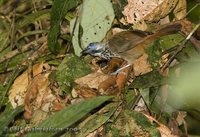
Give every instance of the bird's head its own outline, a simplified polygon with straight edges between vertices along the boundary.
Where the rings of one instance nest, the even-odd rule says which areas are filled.
[[[101,57],[101,53],[104,52],[105,48],[105,45],[99,42],[93,42],[95,43],[91,43],[81,52],[81,56],[84,56],[88,54],[93,55],[91,56],[96,56]]]

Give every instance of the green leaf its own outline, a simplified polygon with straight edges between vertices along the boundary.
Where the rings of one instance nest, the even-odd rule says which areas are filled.
[[[152,46],[148,47],[146,50],[146,51],[148,55],[148,61],[152,68],[154,69],[158,67],[159,67],[162,55],[161,48],[162,47],[157,39],[153,44],[152,42]]]
[[[135,81],[129,85],[129,88],[140,88],[144,89],[147,88],[161,86],[159,85],[163,84],[163,81],[162,81],[164,77],[157,71],[155,70],[153,71],[152,71],[148,73],[142,75],[138,77],[137,77]]]
[[[0,116],[0,135],[2,135],[2,133],[8,131],[8,128],[7,127],[10,123],[11,122],[13,121],[15,116],[24,110],[23,109],[22,107],[18,107],[14,109],[13,108],[11,105],[12,104],[8,104],[6,108],[2,114]]]
[[[114,13],[113,9],[112,4],[109,0],[85,0],[82,6],[80,15],[81,19],[79,18],[77,23],[76,24],[75,23],[75,19],[70,22],[70,31],[72,32],[74,31],[74,33],[72,41],[74,49],[76,55],[80,55],[81,50],[83,50],[79,47],[85,48],[88,44],[92,42],[98,42],[102,40],[103,39],[110,28],[114,18]],[[82,31],[82,35],[80,38],[80,30],[84,30]],[[75,25],[75,30],[73,30],[74,28],[74,23]],[[81,45],[79,44],[81,41]]]
[[[62,62],[58,67],[58,71],[56,73],[56,78],[60,87],[60,91],[70,92],[73,86],[73,84],[74,80],[81,77],[86,75],[90,73],[91,71],[90,67],[82,60],[78,57],[73,55],[69,55],[71,56],[66,56]]]
[[[48,47],[50,51],[54,53],[58,53],[60,49],[60,46],[58,42],[58,37],[60,34],[60,24],[63,19],[69,10],[75,7],[79,4],[80,4],[81,0],[55,0],[53,3],[51,14],[51,26],[50,31],[48,35]]]
[[[178,45],[184,38],[181,34],[173,34],[171,35],[167,35],[159,38],[159,39],[152,43],[152,45],[147,48],[146,51],[148,55],[148,61],[152,68],[154,69],[160,66],[161,59],[162,55],[162,51],[165,50],[169,49]]]
[[[178,45],[181,41],[185,39],[185,37],[180,34],[176,33],[178,34],[174,34],[163,36],[159,39],[159,42],[161,46],[162,50],[165,50],[173,47]]]
[[[99,111],[101,112],[96,113],[90,117],[89,118],[91,119],[84,123],[83,121],[84,125],[80,127],[81,130],[80,131],[77,135],[77,137],[81,137],[86,136],[93,131],[97,129],[102,125],[109,120],[109,119],[114,113],[118,107],[116,107],[120,104],[118,103],[110,103],[101,110]],[[108,113],[103,113],[106,112]]]
[[[55,129],[58,128],[63,129],[63,130],[68,127],[75,123],[85,116],[92,110],[96,108],[102,104],[106,101],[107,101],[113,98],[112,97],[106,96],[101,96],[103,97],[98,97],[83,101],[77,104],[69,106],[62,110],[58,112],[51,116],[43,122],[36,126],[37,128],[41,128],[46,129],[50,127]],[[48,136],[48,137],[52,136],[56,134],[56,132],[37,132],[33,133],[30,133],[25,136],[28,137],[41,137]]]

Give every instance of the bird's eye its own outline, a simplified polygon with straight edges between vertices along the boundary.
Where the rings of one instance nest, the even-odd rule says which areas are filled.
[[[96,50],[92,50],[91,54],[92,53],[93,54],[100,53],[102,51]]]

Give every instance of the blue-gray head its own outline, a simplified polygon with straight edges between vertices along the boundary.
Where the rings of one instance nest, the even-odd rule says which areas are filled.
[[[101,57],[103,51],[104,53],[105,49],[105,45],[99,42],[92,42],[94,43],[90,43],[81,53],[81,57],[82,56],[89,54],[93,56],[96,56]]]

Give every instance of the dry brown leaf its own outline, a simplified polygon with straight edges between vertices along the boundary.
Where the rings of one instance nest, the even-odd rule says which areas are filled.
[[[183,32],[186,36],[189,35],[192,30],[193,24],[192,26],[192,22],[188,21],[190,20],[184,19],[182,20],[181,21],[180,19],[179,24],[180,22],[183,27],[181,28],[181,32]]]
[[[168,123],[168,126],[173,134],[176,135],[180,135],[180,129],[179,129],[177,121],[174,119],[170,119]]]
[[[90,74],[89,74],[74,81],[77,83],[77,84],[84,87],[85,86],[87,86],[94,89],[98,89],[99,84],[109,77],[110,76],[99,72],[95,72]]]
[[[116,80],[116,84],[120,92],[121,91],[124,89],[124,88],[127,81],[127,80],[131,67],[128,67],[124,69],[123,68],[122,72],[120,72],[117,76]]]
[[[83,77],[78,79],[75,82],[82,88],[78,88],[78,90],[75,89],[75,92],[72,93],[79,93],[77,94],[85,98],[86,97],[96,96],[97,94],[91,92],[96,92],[92,90],[94,89],[98,89],[99,94],[104,95],[116,95],[120,94],[123,90],[129,78],[128,76],[131,75],[130,72],[131,67],[130,67],[123,69],[119,74],[118,72],[117,76],[106,75],[101,73],[95,72]],[[137,75],[146,73],[151,71],[150,65],[148,65],[147,60],[147,54],[146,54],[134,61],[134,73],[135,71]],[[113,58],[108,64],[106,69],[102,70],[106,73],[110,73],[115,71],[119,68],[123,66],[123,60],[118,58]],[[74,97],[77,95],[73,94]]]
[[[172,134],[172,133],[169,128],[162,124],[162,126],[161,124],[159,128],[158,126],[158,130],[160,131],[161,137],[179,137],[179,136]]]
[[[97,129],[93,131],[93,132],[86,136],[87,137],[92,137],[103,136],[105,131],[105,127],[103,126],[102,126]]]
[[[85,86],[77,86],[76,85],[75,90],[79,97],[86,98],[90,98],[94,97],[98,95],[96,90],[93,89]]]
[[[72,92],[74,97],[76,97],[78,93],[78,95],[84,98],[92,97],[97,95],[99,94],[104,95],[116,95],[120,93],[124,88],[125,85],[127,81],[127,77],[129,72],[130,67],[128,68],[123,70],[116,76],[114,76],[103,74],[99,72],[92,73],[88,75],[83,77],[76,80],[74,81],[79,85],[78,87],[80,88],[74,89],[76,90]],[[124,61],[121,59],[117,58],[113,58],[108,64],[108,67],[103,71],[108,71],[105,73],[110,73],[115,71],[121,66]],[[98,89],[98,94],[97,92],[93,89]]]
[[[107,95],[119,93],[119,90],[117,86],[116,85],[116,77],[114,76],[109,75],[98,72],[95,72],[83,77],[76,80],[74,81],[80,86],[76,86],[79,88],[75,88],[72,93],[73,93],[74,98],[76,96],[75,93],[84,98],[87,98],[96,96],[100,94],[103,95]],[[95,90],[96,89],[98,90]]]
[[[179,111],[178,113],[177,111],[177,115],[176,120],[179,126],[184,124],[185,123],[185,119],[187,115],[187,112],[183,111]]]
[[[148,56],[146,53],[145,54],[133,62],[134,68],[134,72],[135,76],[136,76],[147,73],[151,71],[152,71],[152,69],[150,65],[149,65],[147,60]]]
[[[118,33],[124,31],[128,31],[125,29],[117,28],[113,28],[112,31],[112,35],[114,35]]]
[[[135,104],[134,110],[138,112],[143,112],[148,113],[149,110],[148,110],[146,105],[143,99],[144,98],[140,98],[136,105]],[[139,92],[138,94],[140,94]]]
[[[173,112],[172,117],[172,119],[171,117],[168,123],[168,127],[171,129],[172,133],[179,136],[184,135],[186,136],[187,134],[187,125],[185,119],[187,115],[187,113],[183,111],[176,111],[178,112]],[[184,128],[184,132],[183,134],[179,127],[181,126],[182,124]]]
[[[62,110],[65,106],[65,105],[57,100],[54,100],[52,104],[51,111],[57,111]]]
[[[48,77],[49,73],[45,74],[40,74],[34,77],[34,78],[30,83],[27,89],[27,91],[24,100],[25,109],[25,113],[24,115],[26,119],[30,119],[34,111],[34,110],[39,109],[42,105],[45,97],[47,97],[48,96],[44,93],[48,92],[50,95],[51,93],[49,86],[48,88],[49,84]]]
[[[103,72],[104,73],[109,74],[115,71],[123,64],[124,60],[119,58],[113,58],[108,62],[107,66],[108,67],[102,70]]]
[[[28,83],[28,73],[26,70],[24,73],[17,77],[12,86],[9,92],[9,100],[14,108],[16,108],[16,107],[24,104],[24,100],[26,89],[27,91]],[[41,73],[42,73],[43,69],[44,63],[39,63],[41,64],[35,64],[33,67],[33,77]]]
[[[156,22],[160,21],[160,19],[164,18],[172,11],[174,11],[174,14],[177,20],[184,18],[186,14],[186,1],[184,0],[159,0],[155,1],[149,0],[128,0],[128,4],[124,9],[123,13],[125,17],[121,19],[121,22],[125,24],[129,23],[134,25],[135,28],[143,30],[146,30],[147,26],[145,22]]]
[[[98,136],[98,131],[96,130],[94,131],[85,137],[94,137]]]
[[[109,77],[105,80],[99,85],[98,90],[100,93],[100,94],[105,95],[111,95],[115,94],[116,96],[116,93],[119,93],[119,90],[116,84],[116,77],[115,76],[111,76]]]

